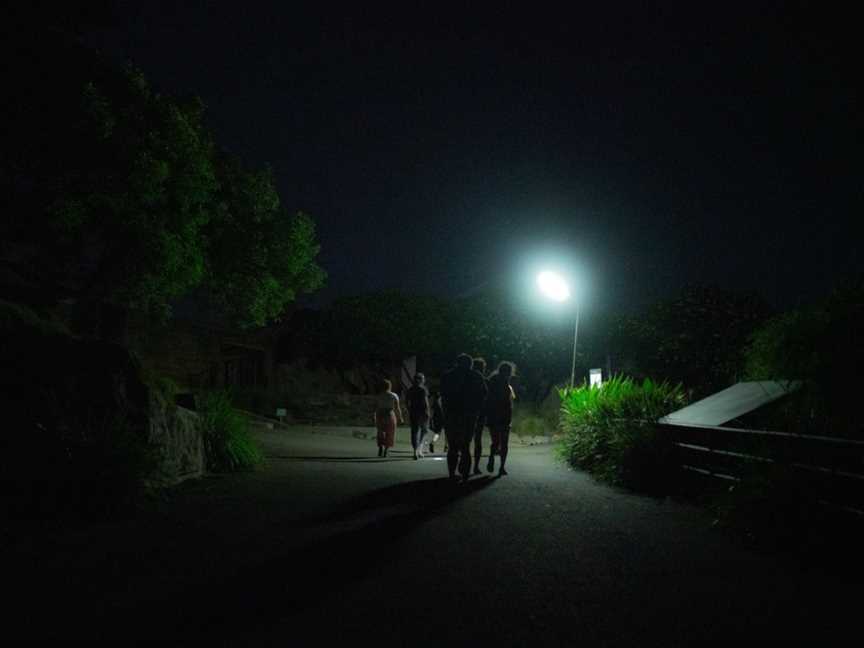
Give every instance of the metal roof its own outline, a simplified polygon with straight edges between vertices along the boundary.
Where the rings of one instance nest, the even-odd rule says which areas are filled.
[[[722,425],[796,390],[801,384],[796,381],[754,381],[750,382],[741,382],[658,419],[659,423],[682,425],[700,425],[717,426]]]

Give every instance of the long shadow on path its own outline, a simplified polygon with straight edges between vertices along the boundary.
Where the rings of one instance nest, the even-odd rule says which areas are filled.
[[[345,586],[380,570],[381,563],[391,559],[394,544],[428,519],[438,514],[455,502],[489,486],[494,480],[486,476],[464,483],[454,483],[445,478],[423,480],[398,484],[359,496],[333,513],[304,519],[298,524],[274,525],[272,543],[253,567],[224,563],[212,580],[167,599],[152,598],[137,603],[133,609],[119,607],[109,612],[110,623],[106,628],[106,640],[115,640],[114,632],[128,636],[131,627],[141,643],[150,640],[176,646],[199,645],[206,636],[221,640],[241,634],[243,630],[268,624],[301,611],[308,606],[321,604]],[[323,529],[324,537],[299,545],[280,545],[287,532],[299,530],[301,535]],[[327,536],[327,526],[337,531]],[[146,619],[149,623],[143,628],[141,622]]]
[[[386,463],[396,461],[413,461],[413,457],[409,456],[368,457],[348,456],[343,457],[335,456],[290,456],[268,455],[266,459],[275,459],[288,461],[305,462],[311,462],[315,463],[319,462],[362,463]]]

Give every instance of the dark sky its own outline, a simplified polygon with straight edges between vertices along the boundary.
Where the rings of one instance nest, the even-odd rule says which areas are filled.
[[[862,228],[860,34],[849,16],[824,10],[821,3],[755,2],[735,8],[730,4],[624,3],[617,11],[574,2],[566,14],[525,3],[519,11],[470,12],[429,3],[402,14],[367,9],[314,11],[292,2],[119,2],[88,38],[112,56],[132,59],[155,85],[177,94],[198,94],[204,101],[218,142],[254,165],[272,165],[285,205],[312,213],[319,224],[323,263],[331,277],[322,298],[388,287],[452,295],[464,294],[486,284],[512,283],[545,254],[581,268],[586,302],[597,308],[626,306],[672,295],[690,281],[756,290],[781,307],[821,296],[843,276],[860,272]]]

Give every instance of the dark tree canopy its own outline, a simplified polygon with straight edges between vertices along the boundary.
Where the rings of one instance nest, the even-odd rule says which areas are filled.
[[[325,277],[324,271],[314,262],[319,249],[316,239],[314,221],[302,212],[290,213],[282,207],[270,170],[257,171],[244,169],[235,159],[221,155],[216,165],[218,182],[217,205],[204,229],[205,239],[208,243],[206,266],[206,290],[213,301],[235,321],[245,326],[259,326],[280,315],[299,293],[310,292],[321,286]]]
[[[23,40],[17,44],[15,72],[11,80],[13,100],[4,107],[2,117],[12,133],[2,160],[6,212],[2,229],[2,258],[7,270],[57,296],[166,316],[173,301],[199,286],[235,323],[258,326],[279,315],[297,295],[320,287],[325,275],[314,261],[318,251],[313,221],[304,214],[290,214],[282,208],[270,172],[248,170],[218,151],[203,122],[203,107],[198,100],[182,101],[154,90],[137,69],[116,70],[92,52],[58,35],[49,48]]]
[[[790,398],[784,408],[782,424],[789,430],[830,435],[846,435],[864,439],[864,427],[861,422],[858,394],[860,368],[864,362],[864,343],[861,336],[861,324],[864,319],[864,277],[848,282],[834,291],[828,298],[814,305],[785,312],[767,321],[753,334],[745,351],[747,378],[754,380],[794,380],[802,382],[802,389]]]
[[[733,292],[714,287],[693,285],[684,290],[679,298],[656,303],[640,314],[621,318],[610,327],[608,346],[622,361],[624,373],[640,377],[646,376],[682,383],[700,397],[728,386],[743,376],[743,350],[750,335],[770,314],[770,309],[761,298],[754,294]]]
[[[487,290],[467,298],[451,299],[387,291],[342,298],[323,311],[299,311],[288,323],[285,361],[302,356],[340,368],[376,361],[394,362],[417,355],[423,369],[435,376],[448,367],[460,351],[485,358],[491,371],[503,359],[517,363],[518,383],[525,398],[542,400],[551,386],[569,383],[573,353],[574,324],[569,313],[555,321],[520,304],[515,295]],[[681,383],[698,398],[744,378],[744,349],[751,334],[771,313],[759,296],[703,286],[691,286],[676,299],[660,302],[633,316],[616,313],[591,314],[580,328],[576,359],[576,381],[583,381],[591,367],[607,368],[633,377]]]
[[[561,329],[553,327],[522,310],[503,294],[486,293],[463,299],[447,299],[431,296],[385,291],[342,298],[322,312],[299,311],[288,323],[285,361],[302,356],[340,368],[371,362],[397,362],[411,356],[417,356],[424,370],[436,376],[449,367],[459,352],[486,357],[491,370],[503,359],[517,363],[520,383],[532,397],[542,397],[549,386],[569,375],[572,347],[572,328]]]

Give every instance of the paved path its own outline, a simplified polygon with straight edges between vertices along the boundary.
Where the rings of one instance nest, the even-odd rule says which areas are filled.
[[[48,533],[12,543],[3,554],[18,574],[7,632],[23,626],[26,646],[82,639],[92,644],[155,645],[296,646],[346,644],[432,646],[497,644],[519,646],[727,646],[758,637],[783,646],[852,646],[839,633],[855,620],[847,615],[859,602],[859,583],[854,579],[753,554],[728,537],[711,530],[702,512],[679,504],[630,495],[595,484],[588,476],[555,463],[548,446],[521,447],[512,452],[510,475],[501,479],[485,476],[456,487],[448,483],[443,459],[412,460],[407,446],[398,446],[387,459],[377,459],[371,440],[279,430],[257,430],[268,457],[268,467],[256,474],[215,477],[184,485],[170,498],[129,521]]]

